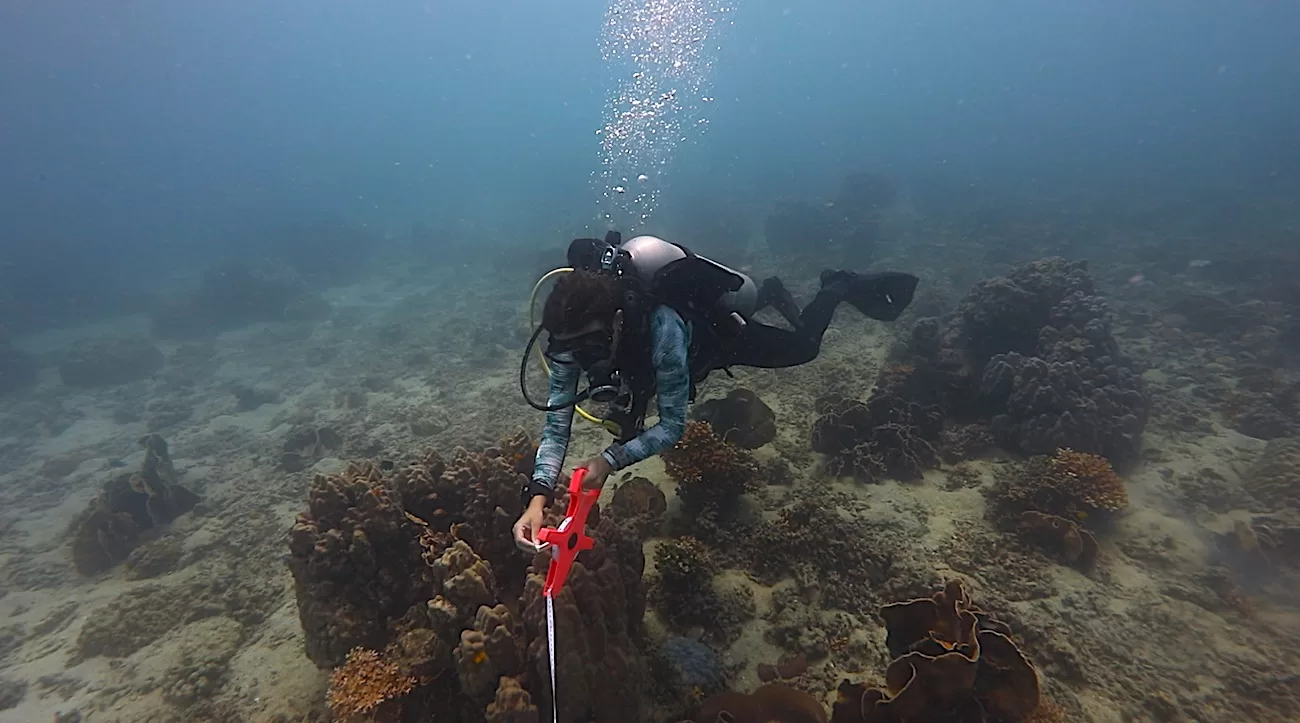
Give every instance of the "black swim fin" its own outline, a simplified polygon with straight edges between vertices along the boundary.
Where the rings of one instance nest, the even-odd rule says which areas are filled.
[[[913,275],[900,272],[886,272],[871,274],[858,274],[846,271],[829,271],[822,274],[823,287],[833,285],[844,289],[844,300],[868,317],[882,321],[894,321],[904,312],[912,300],[920,278]]]

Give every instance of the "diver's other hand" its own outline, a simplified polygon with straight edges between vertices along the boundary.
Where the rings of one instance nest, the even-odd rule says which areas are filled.
[[[543,524],[543,514],[547,499],[543,496],[539,495],[533,497],[528,506],[514,525],[513,532],[516,545],[521,551],[531,554],[539,552],[537,535]]]
[[[583,488],[587,490],[600,490],[613,470],[609,462],[602,456],[598,456],[583,463],[578,467],[586,468],[587,472],[583,480]]]

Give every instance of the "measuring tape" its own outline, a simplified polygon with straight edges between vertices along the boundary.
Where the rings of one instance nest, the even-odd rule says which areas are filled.
[[[579,552],[594,548],[594,539],[584,534],[587,518],[600,494],[600,490],[583,490],[582,482],[587,472],[586,468],[579,468],[574,471],[569,484],[569,499],[565,517],[557,528],[541,528],[537,534],[538,541],[550,546],[552,557],[543,591],[546,602],[547,624],[547,636],[552,697],[553,721],[558,722],[557,683],[555,644],[554,597],[559,594]]]

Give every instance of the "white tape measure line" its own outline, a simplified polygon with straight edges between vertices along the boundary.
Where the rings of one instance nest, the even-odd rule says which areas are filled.
[[[546,595],[547,635],[552,696],[553,718],[554,723],[558,723],[558,710],[556,694],[557,690],[556,683],[555,631],[553,604],[553,599],[550,595]]]

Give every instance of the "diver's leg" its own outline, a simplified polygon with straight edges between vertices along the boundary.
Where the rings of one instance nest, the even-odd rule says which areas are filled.
[[[765,281],[759,295],[759,308],[768,305],[776,307],[795,329],[787,330],[750,320],[742,334],[722,352],[720,362],[712,368],[721,368],[734,365],[764,368],[783,368],[807,363],[818,356],[824,334],[839,304],[846,301],[871,318],[887,321],[895,320],[911,302],[917,282],[916,276],[894,272],[862,275],[844,271],[827,271],[821,275],[821,288],[815,298],[793,319],[794,300],[775,276]]]
[[[838,304],[844,299],[845,289],[834,285],[824,287],[796,319],[787,318],[795,328],[790,330],[764,324],[751,320],[740,335],[722,353],[721,363],[715,364],[715,368],[734,366],[748,366],[762,368],[781,368],[800,365],[815,359],[819,355],[822,338]]]
[[[755,312],[770,307],[775,308],[790,325],[796,329],[801,325],[800,312],[794,298],[778,277],[769,277],[763,281],[759,288],[756,301]]]

